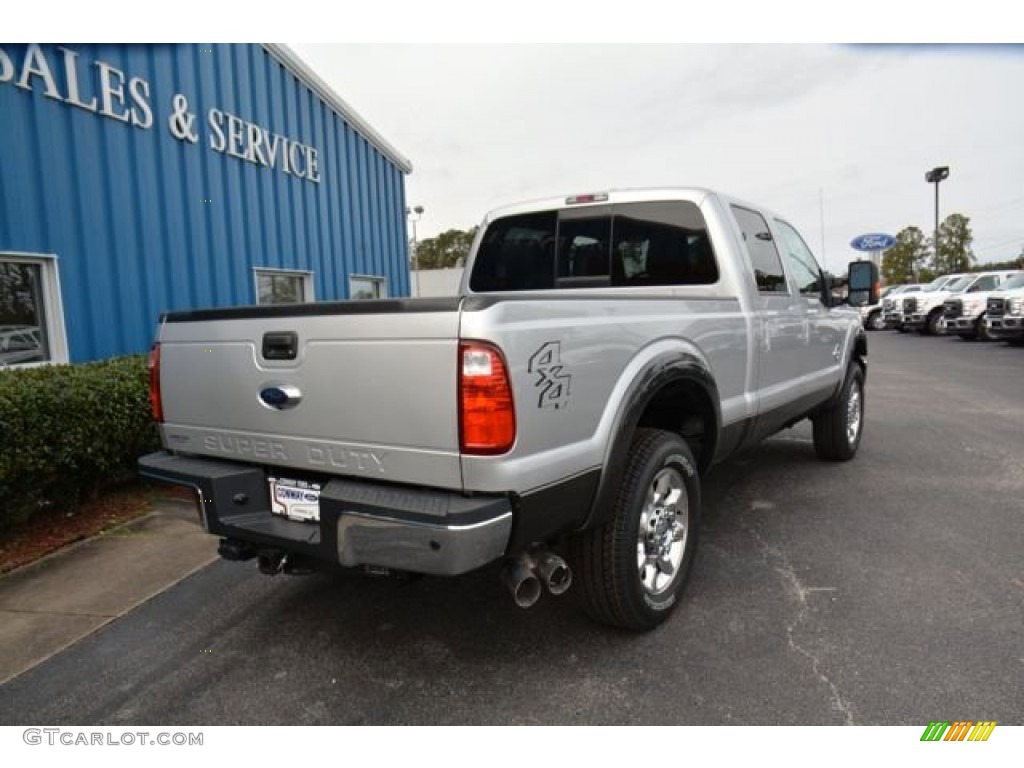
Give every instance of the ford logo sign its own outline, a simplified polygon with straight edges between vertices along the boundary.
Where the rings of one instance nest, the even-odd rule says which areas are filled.
[[[879,233],[871,233],[862,235],[852,240],[850,244],[853,249],[866,252],[883,251],[895,245],[896,241],[895,237],[887,234]]]
[[[290,385],[282,385],[278,386],[271,386],[263,388],[259,394],[260,401],[266,406],[278,410],[282,410],[296,406],[301,401],[302,395],[298,388]]]

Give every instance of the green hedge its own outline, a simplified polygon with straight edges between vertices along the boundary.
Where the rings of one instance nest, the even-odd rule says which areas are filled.
[[[145,356],[132,356],[85,364],[48,366],[0,372],[0,530],[28,517],[45,505],[69,506],[134,473],[136,459],[145,452],[158,449],[158,435],[151,416],[148,394],[148,375]]]

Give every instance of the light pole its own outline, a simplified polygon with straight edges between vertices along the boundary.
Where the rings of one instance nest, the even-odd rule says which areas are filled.
[[[413,229],[413,262],[415,273],[415,296],[419,298],[420,292],[419,267],[418,256],[417,223],[424,211],[423,206],[418,205],[414,207],[406,207],[406,214],[410,219]]]
[[[934,168],[925,174],[926,182],[935,184],[935,216],[934,239],[935,258],[936,268],[942,273],[944,270],[940,260],[939,245],[939,186],[940,182],[948,178],[950,170],[948,166]]]

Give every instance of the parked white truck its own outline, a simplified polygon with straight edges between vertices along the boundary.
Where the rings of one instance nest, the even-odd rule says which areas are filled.
[[[488,215],[480,227],[458,297],[249,307],[173,312],[163,316],[152,356],[152,399],[165,450],[140,460],[143,475],[195,488],[203,522],[228,560],[257,559],[264,573],[291,572],[318,565],[456,575],[504,558],[503,580],[522,607],[575,584],[585,610],[600,621],[642,631],[663,621],[679,598],[693,559],[700,523],[700,475],[732,453],[803,419],[812,419],[815,451],[823,460],[844,461],[853,457],[863,436],[867,345],[857,310],[834,302],[815,257],[791,223],[767,209],[702,189],[662,189],[577,195],[503,208]],[[877,302],[877,267],[860,261],[850,266],[851,303]]]
[[[1024,344],[1024,275],[1018,275],[1002,285],[999,290],[988,295],[984,323],[986,333],[992,338],[1007,341],[1015,345]]]
[[[902,332],[909,332],[910,328],[905,324],[908,317],[904,312],[916,308],[918,299],[922,298],[923,294],[931,294],[940,291],[947,285],[959,279],[963,275],[953,274],[936,278],[931,282],[915,290],[905,291],[899,295],[888,298],[883,302],[883,310],[885,314],[886,327],[893,328]]]
[[[903,319],[904,327],[928,335],[941,335],[946,333],[946,326],[943,321],[946,309],[945,302],[950,299],[961,299],[977,293],[983,293],[996,289],[1002,281],[1013,275],[1013,272],[990,272],[966,273],[947,283],[937,290],[918,294],[911,298],[904,298]]]
[[[865,329],[874,331],[883,330],[888,327],[888,315],[898,300],[897,297],[901,294],[907,294],[920,290],[922,286],[918,284],[907,284],[901,285],[889,286],[881,292],[879,304],[873,305],[866,305],[859,308],[863,324]]]
[[[1013,281],[1024,278],[1024,272],[996,272],[987,274],[996,278],[996,287],[991,289],[983,288],[970,289],[960,294],[953,295],[944,302],[942,324],[947,334],[954,334],[966,340],[974,339],[989,340],[993,338],[984,322],[990,296],[996,291],[1010,286]],[[974,285],[981,285],[986,280],[979,278]]]

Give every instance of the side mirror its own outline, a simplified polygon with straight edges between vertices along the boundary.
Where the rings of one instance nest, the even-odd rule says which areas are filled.
[[[880,291],[879,272],[878,267],[871,261],[858,261],[849,263],[848,270],[848,282],[849,290],[847,303],[851,306],[858,307],[878,304]]]

